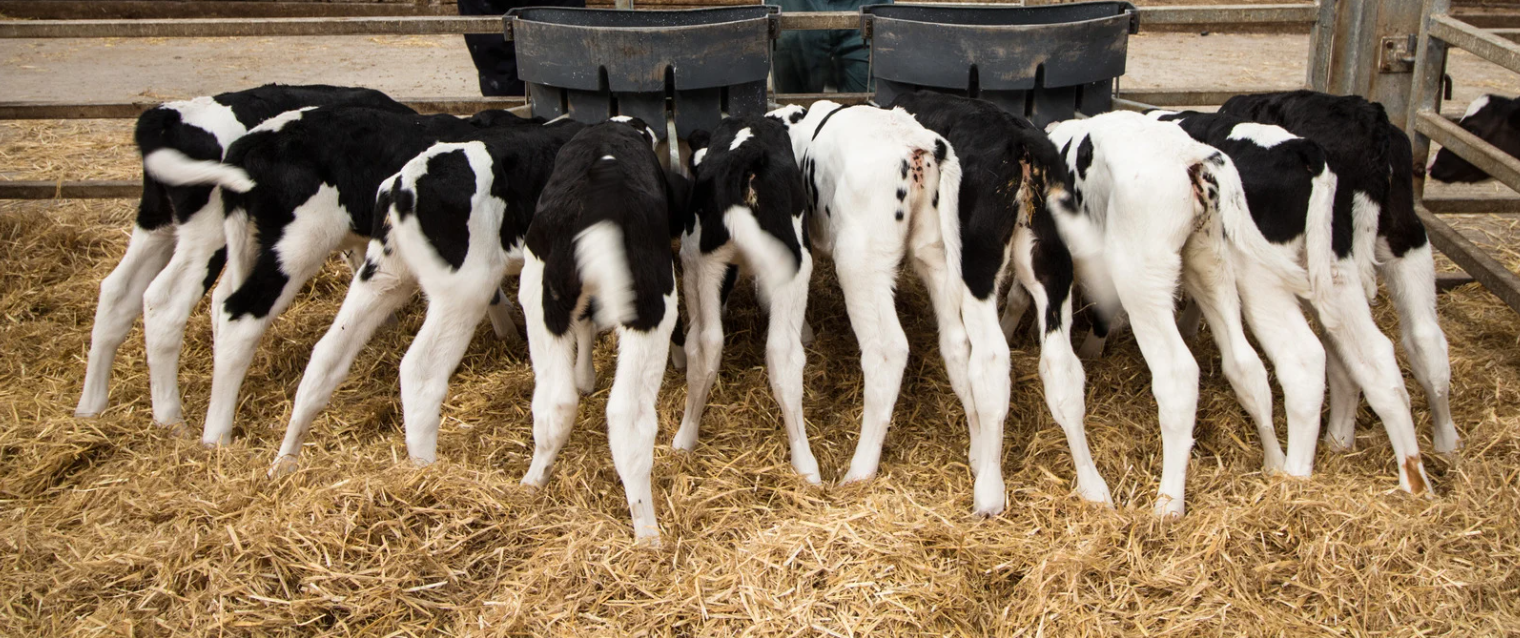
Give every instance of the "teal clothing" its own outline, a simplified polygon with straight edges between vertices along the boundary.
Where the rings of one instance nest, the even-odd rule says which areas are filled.
[[[773,62],[774,83],[777,93],[821,93],[827,84],[842,92],[867,92],[870,86],[869,49],[858,30],[829,30],[825,31],[784,31],[777,42]],[[862,5],[890,3],[890,0],[765,0],[765,4],[781,7],[783,12],[856,11]]]

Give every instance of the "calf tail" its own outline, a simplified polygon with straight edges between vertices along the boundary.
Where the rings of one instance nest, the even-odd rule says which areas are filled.
[[[239,193],[246,193],[254,187],[255,183],[243,169],[219,162],[193,159],[181,152],[171,148],[162,148],[151,152],[143,158],[145,172],[161,182],[173,186],[214,185]]]
[[[1313,177],[1306,218],[1305,235],[1305,253],[1312,303],[1318,308],[1326,308],[1332,299],[1335,279],[1334,266],[1335,259],[1332,241],[1332,222],[1335,194],[1338,182],[1337,176],[1324,161],[1323,153],[1315,149],[1311,157],[1310,167],[1319,166],[1319,173]],[[1321,313],[1322,321],[1332,314]]]
[[[622,229],[614,220],[638,219],[620,211],[610,211],[610,219],[596,222],[578,233],[573,240],[577,271],[587,290],[596,297],[594,320],[600,325],[608,326],[632,322],[637,318],[636,298]],[[604,159],[596,162],[590,169],[588,193],[592,194],[592,200],[614,208],[628,206],[629,202],[621,187],[622,179],[616,160]]]
[[[1241,258],[1249,260],[1273,274],[1294,294],[1307,298],[1310,291],[1305,270],[1282,250],[1268,242],[1256,226],[1248,207],[1242,182],[1232,161],[1222,153],[1210,148],[1211,152],[1203,156],[1189,171],[1195,191],[1203,195],[1200,199],[1206,208],[1211,207],[1218,213],[1223,231],[1232,250]]]
[[[931,197],[930,206],[935,209],[944,243],[949,281],[947,281],[947,290],[956,290],[964,286],[961,261],[962,249],[959,225],[959,206],[958,197],[962,175],[961,166],[953,149],[943,137],[935,136],[933,155],[937,179],[932,197],[926,190],[920,197]]]

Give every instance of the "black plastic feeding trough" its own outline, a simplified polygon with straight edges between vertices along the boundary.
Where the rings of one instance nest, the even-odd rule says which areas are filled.
[[[1077,112],[1092,115],[1111,110],[1114,79],[1125,73],[1128,36],[1138,30],[1138,11],[1129,2],[1093,2],[1025,7],[989,7],[929,5],[873,5],[862,7],[862,29],[871,46],[871,72],[876,84],[875,102],[889,105],[898,94],[926,89],[986,99],[1009,111],[1027,117],[1038,125],[1073,117]]]
[[[594,124],[617,114],[638,117],[649,123],[663,139],[669,98],[678,136],[684,138],[697,128],[712,130],[724,115],[763,115],[767,106],[766,89],[771,59],[771,43],[780,30],[776,7],[756,5],[709,9],[640,11],[533,7],[512,10],[505,17],[506,38],[515,42],[520,76],[528,86],[533,115],[552,118],[567,114],[573,119]]]

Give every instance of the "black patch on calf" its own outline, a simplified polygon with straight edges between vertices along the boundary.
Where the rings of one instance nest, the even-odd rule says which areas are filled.
[[[1076,169],[1079,177],[1085,181],[1087,178],[1087,172],[1093,162],[1094,154],[1094,146],[1090,136],[1084,135],[1082,141],[1079,143],[1076,160]]]
[[[720,304],[727,304],[729,298],[737,284],[739,272],[739,268],[737,264],[729,264],[725,269],[724,277],[721,284],[720,291]]]
[[[997,275],[1005,268],[1004,253],[1011,240],[1022,204],[1017,197],[1022,186],[1030,188],[1030,219],[1036,234],[1036,278],[1050,277],[1054,287],[1064,271],[1068,290],[1071,269],[1070,258],[1044,205],[1047,188],[1068,183],[1066,169],[1054,145],[1034,126],[986,101],[928,92],[901,94],[891,106],[904,108],[922,124],[944,138],[936,146],[936,156],[945,140],[953,146],[963,170],[958,196],[962,248],[960,256],[962,276],[970,293],[980,300],[995,294]],[[1047,291],[1056,310],[1067,292],[1051,289]],[[1024,184],[1026,164],[1031,175],[1043,176],[1038,183]]]
[[[948,152],[946,141],[941,138],[935,140],[934,156],[936,163],[943,163],[947,156]]]
[[[1470,115],[1464,116],[1459,123],[1462,128],[1513,156],[1520,157],[1520,99],[1511,99],[1496,95],[1487,95],[1488,103]],[[1474,183],[1491,179],[1490,175],[1446,148],[1442,148],[1436,155],[1430,168],[1429,177],[1439,181],[1457,183]]]
[[[907,193],[906,189],[899,187],[896,191],[896,197],[899,202],[904,201],[906,197]]]
[[[842,106],[826,114],[820,122],[815,130],[811,139],[816,140],[820,132],[829,121],[833,117],[842,111],[859,105],[850,105],[846,106]]]
[[[417,199],[429,214],[418,216],[421,231],[437,254],[455,271],[461,268],[467,256],[470,240],[468,224],[472,209],[472,199],[475,194],[476,176],[463,150],[437,154],[428,160],[426,172],[418,178],[415,186]]]
[[[1259,122],[1278,125],[1296,135],[1312,140],[1324,150],[1327,162],[1338,178],[1334,219],[1352,219],[1352,194],[1359,191],[1380,207],[1378,236],[1386,239],[1396,258],[1409,250],[1425,245],[1428,240],[1413,208],[1413,160],[1408,138],[1390,123],[1382,106],[1356,96],[1338,96],[1304,90],[1298,91],[1237,96],[1227,101],[1219,112]],[[1337,255],[1349,254],[1350,242],[1333,235]]]
[[[373,260],[366,259],[359,273],[359,277],[360,281],[369,281],[376,273],[378,266]]]
[[[635,319],[624,323],[627,328],[645,331],[655,328],[665,316],[664,296],[674,291],[673,262],[670,244],[666,178],[645,134],[630,126],[609,122],[584,128],[560,150],[525,239],[526,247],[545,262],[543,307],[545,326],[554,335],[563,335],[569,328],[575,307],[580,304],[584,284],[575,259],[574,236],[597,223],[609,222],[621,229],[634,296]],[[608,154],[618,158],[612,161],[599,160]]]
[[[225,266],[227,258],[227,250],[225,246],[215,251],[208,261],[206,275],[202,283],[202,294],[209,290],[214,284]]]

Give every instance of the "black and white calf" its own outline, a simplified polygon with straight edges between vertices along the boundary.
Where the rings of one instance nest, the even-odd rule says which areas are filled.
[[[1309,277],[1307,301],[1322,321],[1328,347],[1334,350],[1383,420],[1402,468],[1410,456],[1418,456],[1418,444],[1393,346],[1374,321],[1358,274],[1371,266],[1371,250],[1353,251],[1357,245],[1370,246],[1376,230],[1354,227],[1351,210],[1333,208],[1338,181],[1320,146],[1276,126],[1247,121],[1226,114],[1153,111],[1151,117],[1178,124],[1193,138],[1225,152],[1237,166],[1253,220],[1265,238],[1288,258],[1305,266]],[[1238,284],[1247,321],[1274,365],[1283,390],[1289,430],[1289,447],[1286,464],[1270,431],[1262,434],[1268,469],[1281,469],[1291,476],[1310,475],[1325,387],[1326,355],[1301,312],[1296,296],[1253,262],[1237,263]],[[1424,475],[1410,469],[1404,487],[1423,489]],[[1354,241],[1354,231],[1366,235]]]
[[[1458,124],[1465,130],[1489,142],[1512,156],[1520,157],[1520,99],[1510,98],[1492,94],[1486,94],[1471,102]],[[1427,176],[1438,181],[1458,183],[1474,183],[1492,179],[1489,174],[1447,149],[1442,148],[1430,158],[1427,168]]]
[[[862,431],[844,483],[874,478],[908,357],[908,343],[894,307],[894,291],[901,261],[909,255],[934,304],[948,378],[967,415],[972,467],[975,474],[974,512],[994,516],[1005,508],[1006,496],[1001,469],[1002,430],[1010,396],[1009,351],[998,324],[995,297],[980,299],[969,293],[962,277],[962,233],[958,211],[962,167],[948,140],[921,125],[905,110],[842,105],[824,100],[809,107],[787,106],[769,114],[788,124],[794,151],[809,185],[812,208],[809,232],[813,249],[832,256],[861,353],[865,385]]]
[[[1065,197],[1071,181],[1059,153],[1045,135],[1026,120],[985,101],[929,92],[903,94],[892,105],[903,107],[923,125],[951,142],[962,167],[958,211],[961,234],[961,275],[970,296],[983,301],[993,299],[1011,269],[1015,279],[1009,289],[1002,334],[1006,340],[1031,302],[1035,305],[1036,321],[1042,340],[1039,372],[1043,382],[1047,406],[1065,433],[1076,469],[1076,490],[1085,500],[1110,503],[1110,492],[1092,460],[1085,434],[1085,373],[1071,346],[1073,263],[1046,202]]]
[[[518,126],[479,131],[470,142],[438,142],[411,160],[380,187],[366,256],[328,333],[317,343],[296,394],[285,438],[271,473],[278,474],[293,470],[309,427],[345,377],[358,353],[388,316],[412,297],[420,285],[428,292],[429,310],[421,331],[408,350],[400,369],[408,447],[412,458],[424,463],[434,461],[441,405],[450,375],[455,370],[482,315],[488,315],[499,336],[516,335],[507,302],[495,299],[501,279],[522,269],[522,243],[559,149],[584,126],[567,119],[540,127]]]
[[[1261,265],[1261,273],[1286,282],[1305,279],[1302,268],[1269,245],[1251,221],[1239,175],[1230,159],[1218,150],[1195,141],[1175,125],[1157,122],[1137,113],[1117,112],[1055,124],[1050,132],[1072,175],[1076,190],[1055,215],[1058,229],[1070,250],[1084,288],[1104,316],[1113,317],[1120,308],[1128,313],[1135,336],[1151,373],[1163,442],[1163,468],[1156,511],[1161,515],[1181,515],[1184,511],[1185,478],[1197,408],[1199,368],[1178,329],[1174,316],[1174,296],[1179,283],[1199,303],[1221,353],[1224,373],[1259,432],[1272,433],[1272,399],[1265,367],[1245,337],[1234,268],[1238,260]]]
[[[239,390],[257,345],[271,321],[287,307],[301,287],[336,249],[363,250],[374,225],[375,196],[381,184],[414,157],[439,141],[470,140],[486,129],[471,121],[447,115],[401,114],[371,109],[322,107],[289,112],[260,124],[229,148],[220,184],[227,214],[228,266],[224,284],[232,291],[214,310],[217,327],[212,392],[201,442],[209,445],[226,444],[230,439]],[[521,127],[527,120],[501,118],[494,127]]]
[[[705,141],[695,135],[692,158],[694,182],[680,250],[689,328],[685,341],[688,387],[686,411],[672,445],[679,450],[695,449],[700,421],[720,364],[723,341],[722,313],[724,290],[733,286],[734,265],[740,265],[757,280],[757,295],[769,309],[767,361],[772,389],[778,401],[789,440],[793,468],[812,484],[820,482],[817,462],[809,446],[802,411],[804,365],[803,328],[812,261],[803,224],[809,198],[785,126],[772,118],[732,118],[723,121]]]
[[[533,403],[535,450],[523,484],[544,486],[574,423],[578,407],[576,349],[588,354],[596,327],[611,327],[618,333],[617,371],[607,405],[608,436],[614,462],[623,483],[638,540],[659,541],[650,478],[658,421],[656,403],[677,317],[675,273],[670,241],[674,220],[683,216],[655,152],[655,134],[640,120],[623,117],[586,128],[561,149],[526,237],[519,298],[526,318],[535,383]],[[427,290],[436,305],[438,296]]]
[[[1335,209],[1350,212],[1355,229],[1376,228],[1376,235],[1364,232],[1352,234],[1366,243],[1348,248],[1373,254],[1377,273],[1381,273],[1399,314],[1402,339],[1414,375],[1426,394],[1434,425],[1433,446],[1438,454],[1453,451],[1460,443],[1449,408],[1450,368],[1447,341],[1438,323],[1432,247],[1414,210],[1413,159],[1409,139],[1389,122],[1381,105],[1353,96],[1337,96],[1307,91],[1237,96],[1227,101],[1220,112],[1263,123],[1274,124],[1320,145],[1339,180]],[[1329,356],[1330,418],[1324,441],[1334,449],[1348,450],[1353,446],[1358,384],[1333,348]],[[1365,269],[1361,280],[1369,300],[1377,293],[1373,269]],[[1407,392],[1400,383],[1394,392]],[[1401,476],[1407,471],[1401,462]]]
[[[143,193],[128,250],[115,270],[102,282],[84,384],[76,415],[86,417],[100,413],[107,406],[109,381],[114,357],[139,314],[143,314],[155,420],[164,425],[183,420],[176,374],[184,326],[195,304],[218,277],[226,258],[222,201],[208,181],[225,173],[220,163],[227,148],[251,127],[289,110],[318,105],[357,105],[409,114],[412,110],[375,90],[318,85],[302,86],[265,85],[257,88],[159,105],[139,116],[134,137],[143,160]]]

